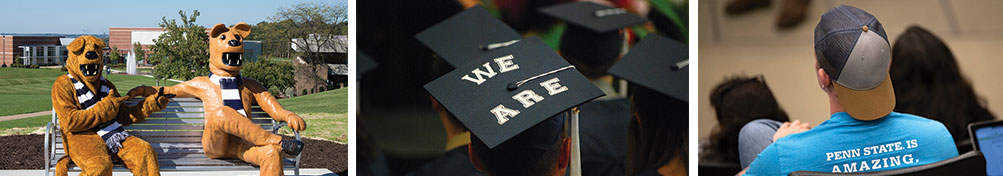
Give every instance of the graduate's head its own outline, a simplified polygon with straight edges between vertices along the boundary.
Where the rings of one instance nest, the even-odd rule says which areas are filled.
[[[480,139],[475,135],[471,135],[470,154],[471,160],[476,168],[491,175],[516,175],[547,176],[564,175],[570,161],[570,138],[567,132],[569,128],[564,114],[559,114],[532,127],[494,147],[490,148]]]
[[[539,38],[530,37],[491,52],[451,71],[423,86],[441,107],[452,115],[471,132],[470,157],[473,164],[482,171],[495,175],[562,175],[568,166],[570,146],[568,119],[568,111],[579,105],[604,95],[600,90],[559,56]]]
[[[99,80],[102,75],[101,68],[102,70],[104,61],[102,54],[102,50],[106,46],[102,40],[93,36],[80,36],[75,39],[68,45],[66,47],[68,51],[68,55],[66,63],[66,67],[69,73],[75,78],[85,82],[92,83]]]
[[[543,13],[566,22],[566,28],[561,35],[559,50],[564,58],[573,65],[587,77],[593,79],[607,75],[607,71],[620,57],[626,49],[628,35],[623,28],[648,22],[646,20],[622,8],[617,8],[590,2],[585,1],[581,2],[573,2],[550,6],[539,10]]]
[[[560,41],[560,51],[562,56],[570,63],[580,70],[588,78],[593,79],[607,75],[607,71],[620,57],[623,52],[626,45],[626,41],[624,36],[621,31],[617,31],[602,33],[593,32],[581,27],[573,26],[569,26],[564,32]]]
[[[895,106],[895,98],[891,80],[888,74],[891,63],[891,49],[884,29],[880,22],[872,15],[860,9],[845,5],[841,5],[823,14],[815,29],[814,40],[816,63],[815,73],[821,89],[825,91],[830,97],[831,106],[835,111],[841,110],[847,112],[851,117],[861,120],[872,120],[880,118],[890,113]]]
[[[688,116],[688,80],[689,76],[688,57],[688,48],[685,44],[654,34],[649,34],[643,39],[628,53],[609,70],[611,74],[629,81],[629,97],[631,104],[631,116],[628,129],[626,166],[629,176],[642,171],[653,170],[674,163],[685,165],[687,156]],[[672,168],[680,168],[672,172],[681,173],[686,173],[685,166],[676,165]]]

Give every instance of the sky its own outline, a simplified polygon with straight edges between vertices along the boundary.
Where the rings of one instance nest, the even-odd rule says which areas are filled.
[[[70,34],[104,34],[108,32],[109,27],[158,27],[162,17],[169,19],[181,19],[177,12],[182,9],[190,16],[193,10],[198,10],[201,14],[196,18],[196,23],[206,27],[210,27],[218,23],[222,23],[228,26],[240,22],[255,24],[262,21],[266,21],[277,12],[279,7],[288,7],[294,4],[314,2],[327,3],[333,5],[347,5],[347,0],[244,0],[240,1],[222,0],[159,0],[155,1],[139,0],[78,1],[74,0],[59,1],[47,0],[18,0],[16,1],[3,1],[0,10],[0,33],[47,33]]]

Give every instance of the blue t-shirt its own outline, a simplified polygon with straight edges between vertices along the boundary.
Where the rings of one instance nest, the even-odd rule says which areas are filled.
[[[844,173],[888,170],[918,166],[951,158],[958,155],[952,136],[942,123],[914,115],[893,112],[882,118],[870,121],[856,120],[843,111],[832,115],[828,120],[806,132],[789,135],[776,141],[761,152],[748,168],[746,175],[774,176],[788,174],[795,171],[839,172]]]

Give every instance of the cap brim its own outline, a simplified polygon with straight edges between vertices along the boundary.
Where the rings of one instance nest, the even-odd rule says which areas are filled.
[[[886,79],[877,87],[867,90],[854,90],[834,82],[836,95],[839,102],[847,113],[852,117],[859,120],[874,120],[885,116],[891,113],[895,106],[895,99],[894,90],[889,76],[886,74]]]

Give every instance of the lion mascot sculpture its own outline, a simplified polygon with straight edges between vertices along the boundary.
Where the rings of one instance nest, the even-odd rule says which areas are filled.
[[[56,167],[56,175],[66,175],[70,160],[81,169],[80,175],[91,176],[108,176],[112,175],[113,159],[120,159],[133,174],[141,176],[159,175],[159,166],[155,152],[149,143],[126,132],[123,127],[143,120],[152,113],[163,110],[168,102],[171,95],[164,95],[162,90],[155,96],[156,90],[148,93],[142,93],[136,89],[131,90],[125,97],[119,95],[114,84],[102,76],[103,61],[102,50],[105,46],[101,39],[91,36],[80,36],[67,45],[68,55],[66,63],[67,74],[58,77],[53,84],[51,91],[52,104],[57,116],[58,128],[64,142],[66,155],[58,160]],[[139,102],[134,106],[125,105],[125,101],[138,96],[146,96],[144,100]]]
[[[303,142],[298,140],[284,140],[281,136],[271,133],[252,121],[250,110],[252,103],[256,103],[268,114],[277,121],[286,122],[291,129],[301,131],[306,128],[306,124],[301,117],[283,108],[271,94],[260,83],[253,79],[241,77],[240,72],[243,61],[242,55],[244,51],[242,44],[243,39],[250,34],[250,25],[241,22],[229,28],[222,24],[216,24],[209,32],[209,66],[211,74],[207,76],[200,76],[179,84],[165,87],[164,92],[182,97],[192,97],[199,98],[203,103],[206,121],[202,139],[202,143],[205,154],[211,158],[237,158],[260,166],[260,176],[275,176],[283,174],[282,152],[293,156],[299,155],[303,147]],[[145,92],[155,92],[156,88],[152,87],[142,87]]]

